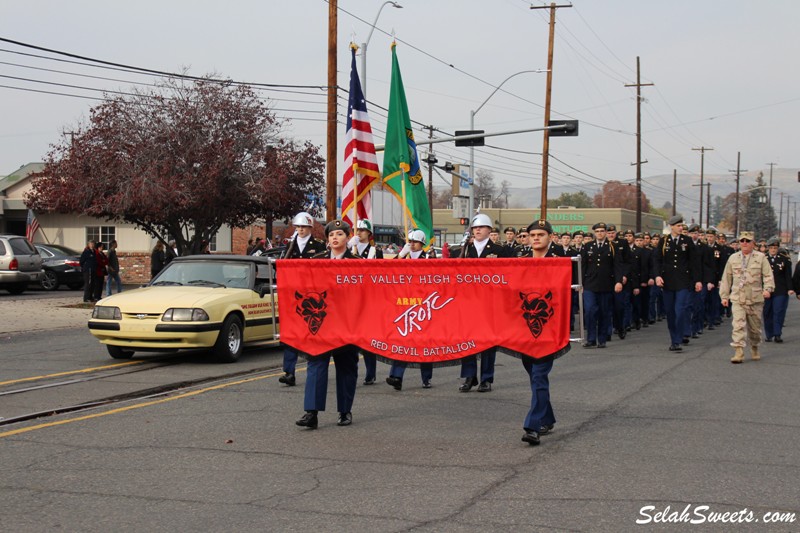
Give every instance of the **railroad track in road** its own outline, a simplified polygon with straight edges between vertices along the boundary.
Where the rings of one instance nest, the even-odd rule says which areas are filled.
[[[0,411],[0,426],[6,426],[67,413],[73,413],[133,400],[146,400],[170,395],[202,385],[208,385],[245,377],[274,374],[279,376],[280,364],[271,364],[239,371],[205,376],[166,383],[83,402],[40,409],[25,414],[3,417]],[[59,387],[77,386],[92,381],[115,378],[126,375],[151,371],[156,369],[179,364],[186,359],[179,355],[152,360],[133,361],[103,366],[11,380],[0,382],[0,398],[16,395],[29,394]],[[20,387],[23,382],[27,386]]]

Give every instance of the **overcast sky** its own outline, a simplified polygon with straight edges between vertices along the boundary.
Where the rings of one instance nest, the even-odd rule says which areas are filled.
[[[643,190],[651,196],[671,195],[673,169],[688,176],[680,188],[679,203],[691,204],[696,197],[701,154],[691,148],[707,146],[705,172],[722,184],[731,184],[729,169],[735,169],[737,150],[742,152],[742,169],[769,172],[767,163],[774,162],[780,191],[800,197],[795,171],[800,165],[796,130],[800,124],[800,105],[797,33],[800,3],[792,0],[670,0],[577,0],[572,7],[557,10],[552,117],[580,119],[580,137],[551,138],[551,183],[594,193],[606,179],[635,180],[635,89],[623,86],[636,81],[636,56],[640,57],[642,82],[656,85],[642,88]],[[139,1],[135,2],[29,0],[0,2],[0,37],[106,61],[170,72],[188,68],[191,75],[215,74],[235,80],[273,84],[321,86],[326,84],[328,3],[322,0]],[[531,2],[519,0],[400,0],[403,9],[383,8],[368,48],[367,99],[377,143],[382,143],[389,93],[391,32],[398,38],[397,51],[412,120],[447,132],[468,128],[470,111],[478,107],[505,78],[520,71],[547,67],[548,10],[530,10]],[[152,77],[53,60],[69,58],[0,41],[0,175],[8,174],[27,162],[40,161],[59,134],[84,119],[102,93],[88,89],[129,90],[132,82],[153,83]],[[497,132],[542,126],[546,74],[520,74],[507,82],[476,115],[476,128]],[[492,171],[497,182],[508,180],[516,187],[535,187],[541,183],[541,132],[486,139],[490,146],[476,150],[476,167]],[[323,146],[325,139],[325,95],[320,89],[301,89],[291,92],[261,91],[279,115],[293,119],[288,134]],[[338,84],[349,87],[349,41],[364,42],[382,2],[378,0],[340,0],[338,23]],[[468,149],[442,144],[434,146],[440,161],[467,162]],[[341,176],[346,94],[341,92],[338,158]],[[417,140],[428,135],[417,129]]]

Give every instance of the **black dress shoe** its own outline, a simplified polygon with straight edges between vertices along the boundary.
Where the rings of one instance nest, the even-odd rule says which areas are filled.
[[[656,320],[652,319],[648,321],[648,324],[652,325],[656,323]]]
[[[606,343],[604,342],[600,343],[598,343],[597,347],[598,349],[602,349],[606,348]]]
[[[296,382],[296,379],[294,374],[286,372],[284,376],[279,377],[279,382],[282,383],[286,384],[288,386],[295,386]]]
[[[376,379],[373,377],[374,378],[369,378],[364,380],[363,385],[367,385],[366,386],[375,384],[376,383]]]
[[[402,388],[402,379],[397,377],[390,376],[386,378],[386,383],[392,386],[399,392]]]
[[[553,431],[554,425],[552,424],[548,424],[550,425],[545,425],[540,428],[539,432],[539,436],[547,435]]]
[[[635,322],[635,326],[634,326],[636,330],[640,330],[642,325],[641,321],[636,320],[638,321]]]
[[[477,377],[474,376],[470,378],[466,378],[462,384],[459,388],[459,392],[469,392],[474,386],[478,385]]]
[[[642,328],[646,328],[649,327],[649,322],[647,321],[643,321],[641,325]]]
[[[625,339],[626,335],[626,331],[624,328],[619,330],[618,335],[620,339]]]
[[[715,330],[715,326],[712,324],[710,324],[707,328],[709,331],[714,330]]]
[[[597,346],[597,343],[595,342],[587,342],[583,344],[584,349],[585,348],[593,348]]]
[[[540,441],[539,434],[535,431],[530,430],[526,430],[521,440],[527,443],[532,446],[539,445]]]
[[[682,342],[684,344],[688,345],[690,341],[690,338],[688,337],[683,337]]]
[[[682,351],[682,346],[679,344],[673,344],[669,346],[669,351]]]
[[[491,391],[492,387],[491,383],[487,381],[482,381],[484,382],[481,382],[477,389],[478,392],[487,392]]]
[[[699,335],[697,333],[693,333],[691,336],[692,339],[698,339],[699,337]]]
[[[352,422],[352,415],[349,411],[348,413],[339,413],[339,415],[337,423],[338,426],[347,426],[351,424]]]
[[[297,426],[306,427],[310,429],[316,429],[318,426],[318,419],[316,411],[307,411],[305,415],[295,422]]]
[[[774,338],[774,342],[779,343],[783,343],[781,336],[775,336]]]
[[[773,340],[773,338],[771,337],[766,337],[765,340],[765,342],[772,342]]]
[[[425,390],[426,389],[432,388],[430,381],[423,381],[422,386]]]

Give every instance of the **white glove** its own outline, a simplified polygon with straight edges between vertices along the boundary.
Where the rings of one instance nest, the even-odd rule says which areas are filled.
[[[348,241],[347,245],[349,249],[351,249],[358,244],[359,240],[360,239],[356,236],[354,236]]]
[[[411,253],[411,248],[409,243],[406,243],[400,251],[398,255],[398,257],[403,258],[407,256]]]

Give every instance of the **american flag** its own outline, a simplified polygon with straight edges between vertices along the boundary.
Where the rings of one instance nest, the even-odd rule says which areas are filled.
[[[372,219],[371,189],[381,178],[365,101],[356,67],[356,46],[351,46],[352,58],[346,135],[345,158],[345,169],[342,188],[342,218],[352,226],[356,219]]]
[[[33,243],[35,235],[39,228],[39,223],[36,217],[30,208],[27,215],[26,238],[29,242]]]

